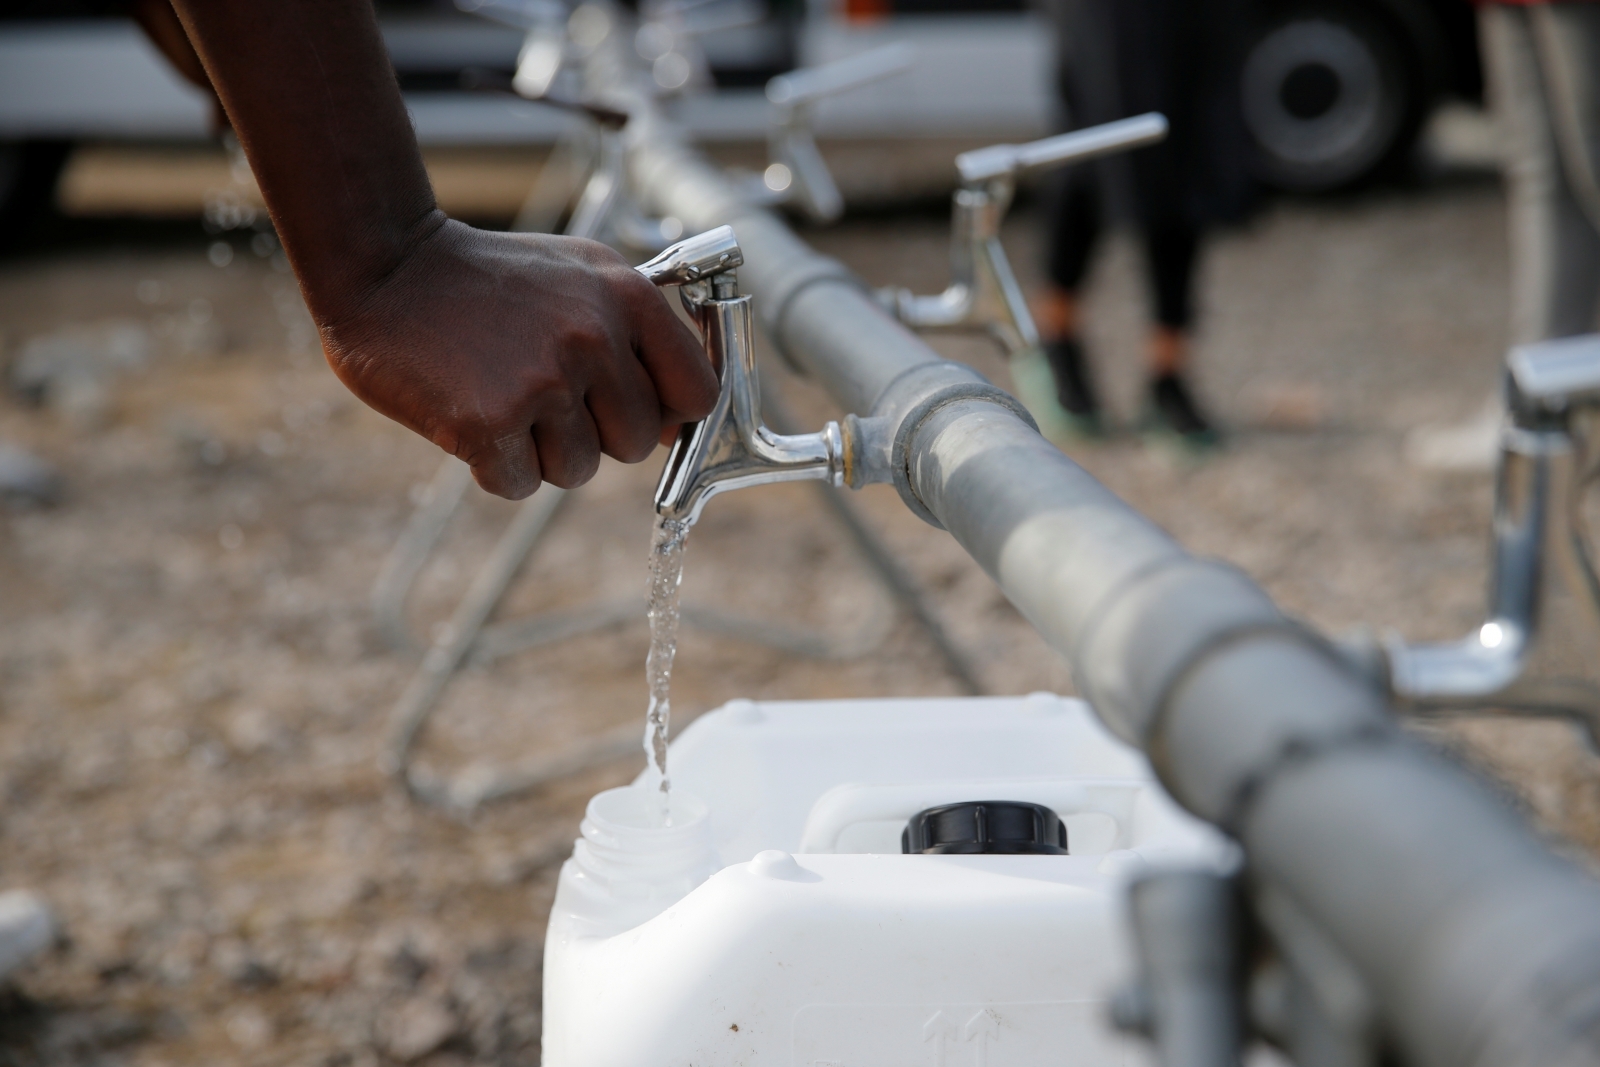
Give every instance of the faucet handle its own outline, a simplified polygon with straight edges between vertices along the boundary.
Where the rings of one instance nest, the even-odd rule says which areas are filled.
[[[657,286],[685,285],[727,272],[743,264],[743,255],[731,226],[723,225],[672,245],[653,258],[634,268]]]
[[[775,76],[767,82],[765,92],[769,101],[787,114],[794,109],[811,106],[825,97],[849,91],[908,70],[915,59],[915,47],[905,43],[896,43],[883,46],[813,67],[808,67]]]
[[[816,143],[812,123],[813,107],[826,97],[847,92],[910,69],[916,52],[910,44],[896,43],[816,66],[780,74],[767,82],[765,93],[774,110],[774,125],[769,135],[769,166],[755,184],[759,202],[798,202],[811,218],[820,222],[834,222],[843,214],[844,200]]]
[[[1164,114],[1152,112],[1059,135],[1021,145],[999,144],[963,153],[957,157],[956,164],[963,182],[969,186],[1000,178],[1014,178],[1024,172],[1043,167],[1083,161],[1159,142],[1167,136],[1168,124]]]
[[[553,25],[563,27],[569,15],[567,5],[557,0],[455,0],[456,8],[517,29],[528,30]]]

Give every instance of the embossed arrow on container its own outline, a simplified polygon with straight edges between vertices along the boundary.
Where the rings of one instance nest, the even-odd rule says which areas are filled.
[[[990,1042],[998,1038],[1000,1029],[999,1019],[991,1009],[983,1009],[976,1013],[967,1021],[962,1029],[963,1038],[968,1041],[976,1041],[974,1067],[987,1067],[987,1050]]]
[[[935,1045],[935,1067],[947,1067],[946,1051],[949,1044],[960,1037],[960,1031],[958,1026],[941,1008],[923,1026],[923,1042],[933,1041]]]

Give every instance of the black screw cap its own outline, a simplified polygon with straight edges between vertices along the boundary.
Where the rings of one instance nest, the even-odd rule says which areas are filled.
[[[926,809],[912,817],[902,835],[902,851],[906,854],[1023,854],[1068,855],[1067,829],[1054,811],[1042,805],[1016,801],[973,801]]]

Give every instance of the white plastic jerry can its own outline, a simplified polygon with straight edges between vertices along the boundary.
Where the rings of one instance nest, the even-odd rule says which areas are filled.
[[[1094,1067],[1145,1062],[1144,1048],[1110,1028],[1106,1001],[1132,971],[1132,948],[1121,917],[1122,884],[1149,863],[1230,863],[1231,847],[1216,831],[1181,812],[1156,783],[1143,756],[1106,733],[1083,703],[1043,693],[1019,698],[732,703],[694,722],[671,747],[671,825],[653,828],[643,788],[625,787],[592,798],[573,857],[562,868],[545,954],[543,1065],[551,1067]],[[949,805],[962,826],[1033,809],[1053,841],[1064,827],[1065,854],[901,853],[937,830],[925,819],[915,835],[906,828],[917,813]]]

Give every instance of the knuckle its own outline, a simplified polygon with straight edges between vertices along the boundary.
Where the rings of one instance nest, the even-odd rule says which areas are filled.
[[[545,480],[563,489],[577,488],[591,480],[598,470],[600,458],[598,452],[591,450],[583,450],[583,454],[574,455],[570,452],[564,455],[560,461],[552,464],[553,469],[545,472]]]
[[[505,427],[479,425],[471,431],[457,436],[454,441],[456,447],[447,450],[468,465],[477,484],[486,492],[511,500],[520,500],[534,492],[542,481],[528,428],[524,424]]]
[[[473,451],[475,456],[487,460],[493,457],[508,457],[514,454],[513,449],[514,444],[520,444],[521,450],[526,451],[526,440],[531,431],[531,422],[525,405],[504,403],[483,410],[471,436],[475,445]]]
[[[614,347],[615,326],[604,315],[598,312],[593,314],[581,314],[570,316],[563,325],[561,340],[565,350],[587,353],[606,351]]]
[[[636,269],[623,264],[615,275],[615,283],[637,299],[645,300],[653,305],[659,303],[664,309],[670,306],[660,288]]]
[[[532,453],[526,431],[501,434],[479,453],[472,465],[475,478],[485,490],[508,499],[519,500],[531,495],[541,483],[541,472],[531,460]]]
[[[423,435],[430,441],[446,453],[470,463],[470,458],[465,454],[469,450],[465,437],[454,424],[437,423],[424,428]]]
[[[577,249],[598,269],[617,268],[629,269],[623,256],[608,244],[595,239],[578,237],[572,239]]]
[[[524,429],[529,429],[532,425],[568,422],[582,408],[582,393],[578,383],[557,379],[529,389],[524,410],[533,416],[521,420]]]
[[[559,359],[537,359],[528,361],[508,375],[505,385],[484,401],[479,408],[483,422],[497,432],[526,432],[537,419],[550,411],[561,410],[571,403],[571,395],[576,389],[575,374]]]
[[[533,494],[541,483],[538,479],[522,478],[509,481],[495,480],[493,484],[487,484],[483,478],[476,477],[480,487],[492,494],[508,500],[519,501]]]
[[[531,412],[546,410],[553,406],[559,406],[569,387],[565,376],[547,369],[533,369],[520,376],[511,395],[506,397],[492,418],[496,425],[509,425],[515,423],[530,424],[532,420],[528,417]]]
[[[658,442],[660,431],[659,419],[650,421],[648,426],[642,420],[628,427],[628,431],[611,451],[615,458],[626,463],[639,463],[646,459],[653,453]]]
[[[713,381],[710,385],[698,382],[689,383],[688,388],[680,389],[674,397],[676,407],[685,415],[696,420],[703,418],[708,415],[716,404],[718,397],[717,387]]]

